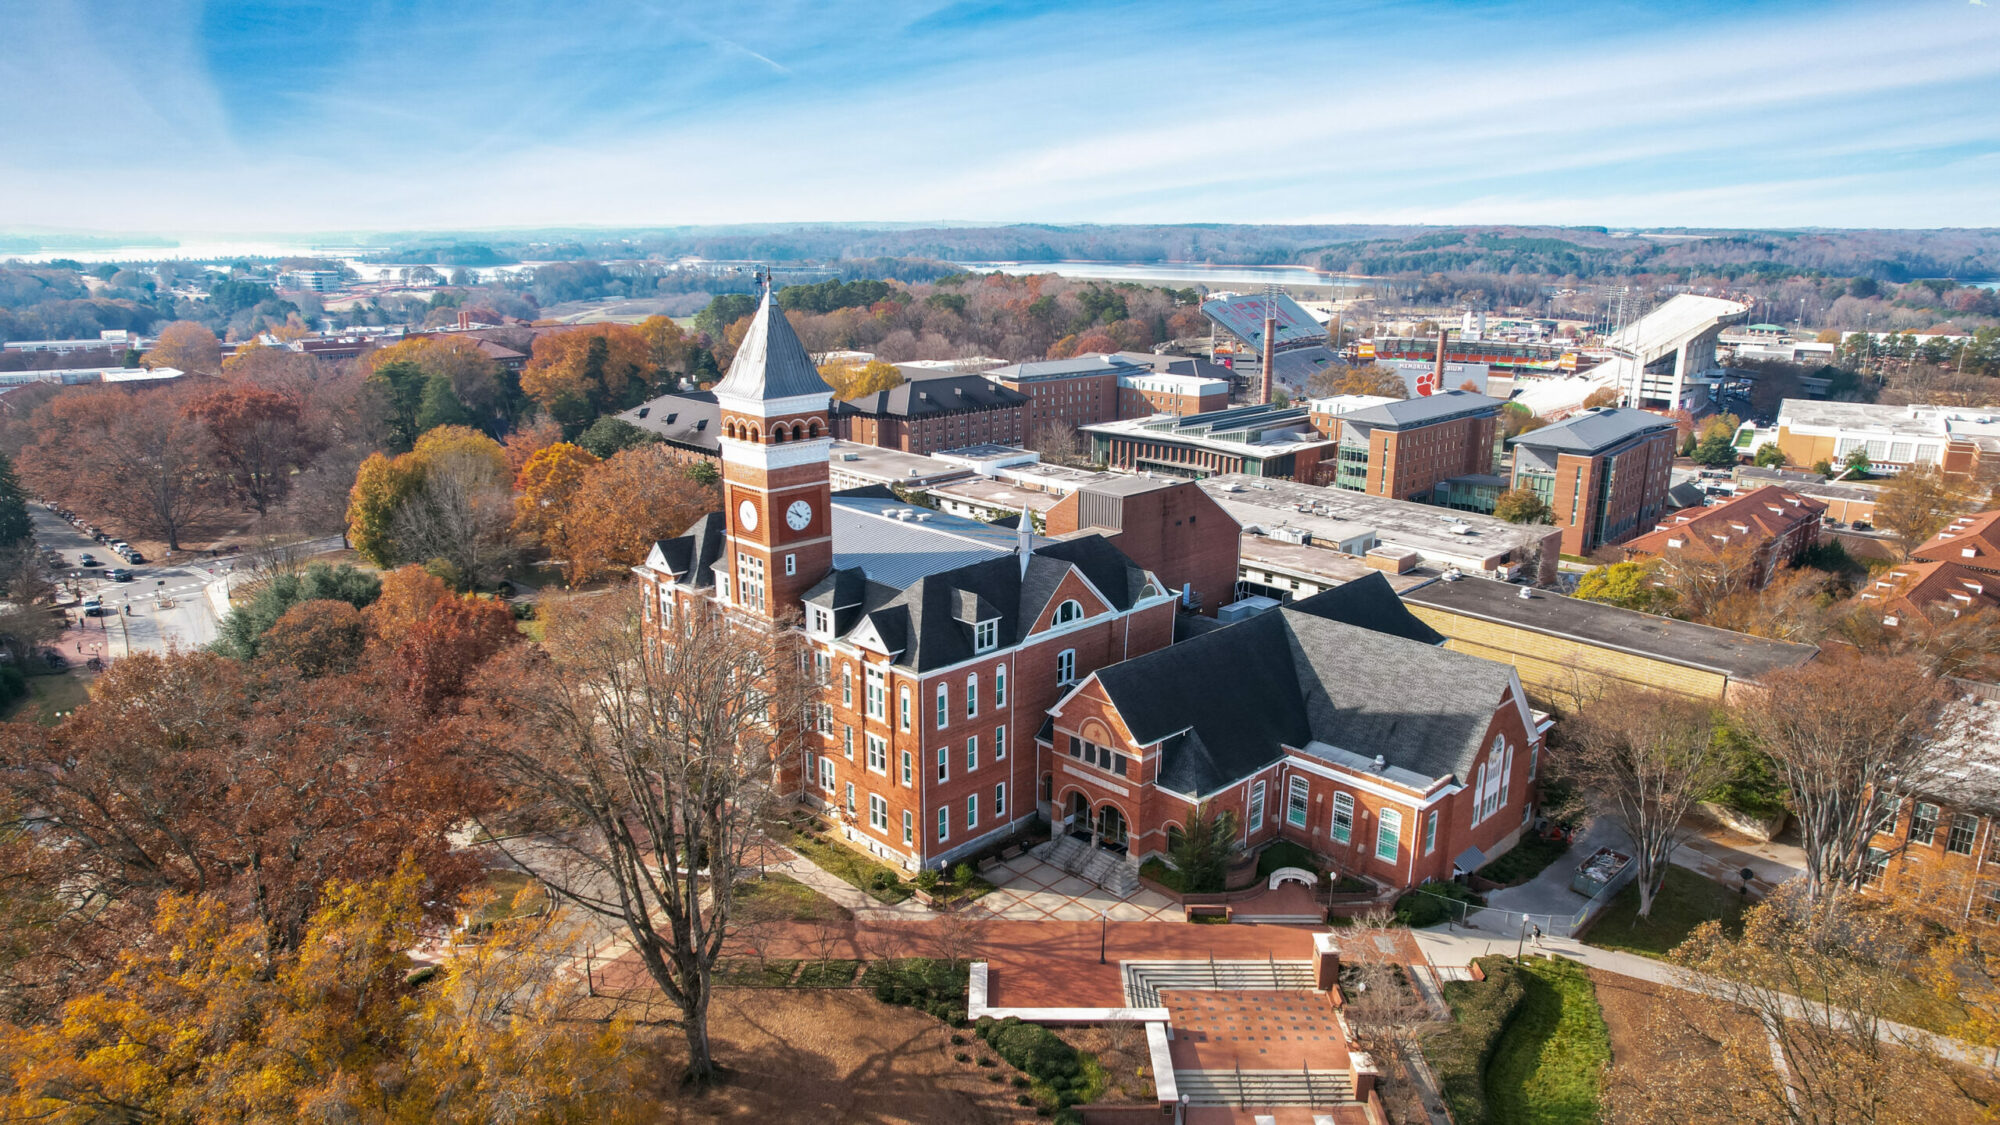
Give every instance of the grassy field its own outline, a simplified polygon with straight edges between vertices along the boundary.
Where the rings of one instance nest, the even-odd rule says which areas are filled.
[[[1672,865],[1668,870],[1661,892],[1657,895],[1649,918],[1638,919],[1639,889],[1636,881],[1622,890],[1586,932],[1583,940],[1592,945],[1663,959],[1702,922],[1719,919],[1728,933],[1740,932],[1745,900],[1735,889],[1710,881],[1687,869]]]
[[[1609,1037],[1592,981],[1580,965],[1561,959],[1533,959],[1526,963],[1526,994],[1519,1009],[1500,1040],[1486,1071],[1485,1084],[1491,1120],[1498,1125],[1587,1125],[1601,1120],[1600,1101],[1604,1075],[1611,1056]]]
[[[1481,877],[1505,886],[1514,886],[1527,882],[1569,851],[1567,841],[1549,839],[1525,833],[1511,850],[1480,869],[1477,874]]]
[[[784,843],[822,869],[860,889],[879,901],[890,903],[903,902],[912,896],[913,889],[901,879],[897,871],[833,840],[810,836],[801,832],[794,835]]]
[[[732,919],[739,924],[779,921],[812,923],[844,920],[853,917],[850,911],[787,875],[779,872],[767,872],[759,878],[739,883],[734,894]]]
[[[51,675],[28,676],[29,695],[15,703],[3,717],[8,720],[31,720],[42,725],[55,725],[57,712],[70,712],[88,700],[88,680],[75,670]]]

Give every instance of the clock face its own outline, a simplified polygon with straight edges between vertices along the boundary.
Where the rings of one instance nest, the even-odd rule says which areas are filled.
[[[756,508],[751,500],[746,499],[739,505],[739,523],[746,530],[755,530],[758,524],[758,516]]]
[[[812,515],[812,506],[804,500],[796,500],[788,508],[786,514],[786,520],[789,527],[796,531],[805,529],[811,521]]]

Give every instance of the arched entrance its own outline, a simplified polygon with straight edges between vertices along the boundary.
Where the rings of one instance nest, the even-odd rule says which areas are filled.
[[[1066,820],[1070,833],[1088,840],[1091,829],[1091,816],[1087,797],[1080,791],[1072,791],[1068,797]]]
[[[1127,842],[1127,826],[1119,809],[1114,805],[1107,803],[1099,807],[1097,819],[1097,834],[1101,846],[1121,851],[1125,849]]]

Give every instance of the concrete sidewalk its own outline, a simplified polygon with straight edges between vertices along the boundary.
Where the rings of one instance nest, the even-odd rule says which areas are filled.
[[[1595,969],[1688,991],[1717,996],[1726,995],[1720,980],[1683,969],[1670,963],[1633,954],[1598,948],[1571,939],[1547,937],[1538,942],[1529,937],[1523,951],[1563,957]],[[1495,954],[1513,957],[1518,942],[1501,935],[1477,934],[1441,928],[1413,932],[1427,958],[1439,969],[1468,966],[1474,958]],[[1995,1050],[1894,1022],[1882,1021],[1885,1037],[1969,1066],[1990,1070],[2000,1063],[2000,1054]],[[1808,1002],[1794,997],[1790,999],[1794,1014],[1804,1013]]]

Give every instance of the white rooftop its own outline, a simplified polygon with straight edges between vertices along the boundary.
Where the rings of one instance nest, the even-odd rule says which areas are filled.
[[[903,503],[895,500],[836,495],[832,504],[835,568],[861,568],[871,581],[901,588],[929,575],[1014,553],[1019,531]],[[1051,541],[1035,536],[1035,547]]]

